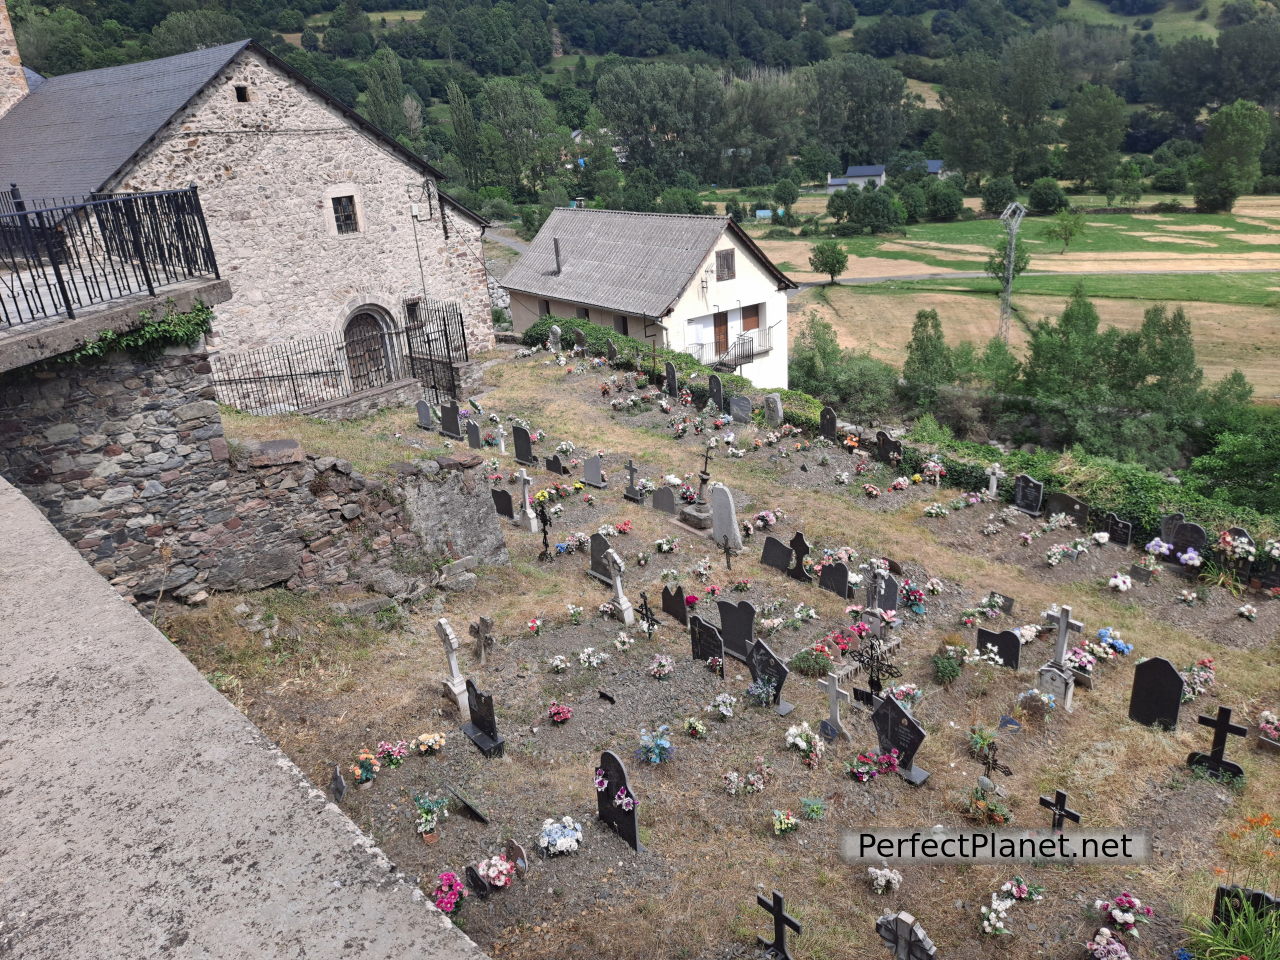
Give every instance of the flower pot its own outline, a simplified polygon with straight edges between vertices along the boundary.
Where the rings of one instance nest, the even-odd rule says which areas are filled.
[[[1093,678],[1092,674],[1072,668],[1071,671],[1075,679],[1076,686],[1089,690],[1093,690]]]
[[[368,780],[364,781],[357,782],[357,788],[361,790],[365,790],[370,788],[373,784],[374,780]]]
[[[1260,749],[1269,752],[1280,754],[1280,741],[1274,740],[1267,737],[1259,731],[1257,733],[1257,743]]]
[[[438,842],[440,836],[435,831],[421,833],[420,835],[425,845],[432,845]]]

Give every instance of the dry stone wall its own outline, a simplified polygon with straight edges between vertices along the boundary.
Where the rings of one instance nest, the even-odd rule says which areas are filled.
[[[295,440],[283,439],[241,449],[228,445],[213,396],[206,356],[178,350],[145,363],[119,354],[101,363],[16,372],[0,380],[0,474],[24,492],[88,561],[124,595],[141,601],[160,594],[199,603],[211,591],[285,586],[301,591],[369,585],[394,595],[413,592],[432,559],[472,555],[482,562],[506,561],[506,552],[487,489],[475,480],[479,457],[448,458],[398,465],[395,479],[386,482],[361,476],[343,459],[309,456]]]

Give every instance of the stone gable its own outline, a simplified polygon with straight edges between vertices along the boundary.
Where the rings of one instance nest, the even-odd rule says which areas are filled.
[[[460,304],[471,351],[493,346],[491,307],[479,226],[455,208],[421,200],[422,174],[331,106],[250,50],[245,50],[170,123],[113,188],[150,191],[197,183],[221,273],[232,281],[234,298],[216,308],[213,344],[222,351],[260,347],[294,337],[339,333],[354,310],[366,305],[398,325],[403,323],[405,300],[425,296]],[[332,197],[354,195],[361,232],[339,236],[334,225]],[[236,87],[246,88],[248,102],[238,101]],[[412,203],[419,203],[420,219],[411,218]]]

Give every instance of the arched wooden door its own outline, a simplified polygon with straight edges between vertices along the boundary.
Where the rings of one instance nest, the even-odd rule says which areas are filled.
[[[375,314],[365,311],[356,314],[348,321],[344,334],[345,348],[353,390],[357,392],[373,388],[389,381],[389,370],[383,325]]]

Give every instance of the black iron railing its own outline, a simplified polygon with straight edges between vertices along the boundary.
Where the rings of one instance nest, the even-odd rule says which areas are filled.
[[[135,294],[153,295],[167,286],[200,277],[218,278],[219,273],[196,187],[169,191],[24,201],[16,185],[0,193],[0,323],[10,327],[57,316],[75,317],[77,311]]]
[[[293,412],[307,413],[330,403],[404,379],[417,378],[423,385],[425,398],[436,405],[458,397],[457,364],[469,357],[461,310],[456,303],[418,302],[412,325],[367,332],[301,338],[254,350],[212,356],[213,381],[220,402],[257,415]]]

